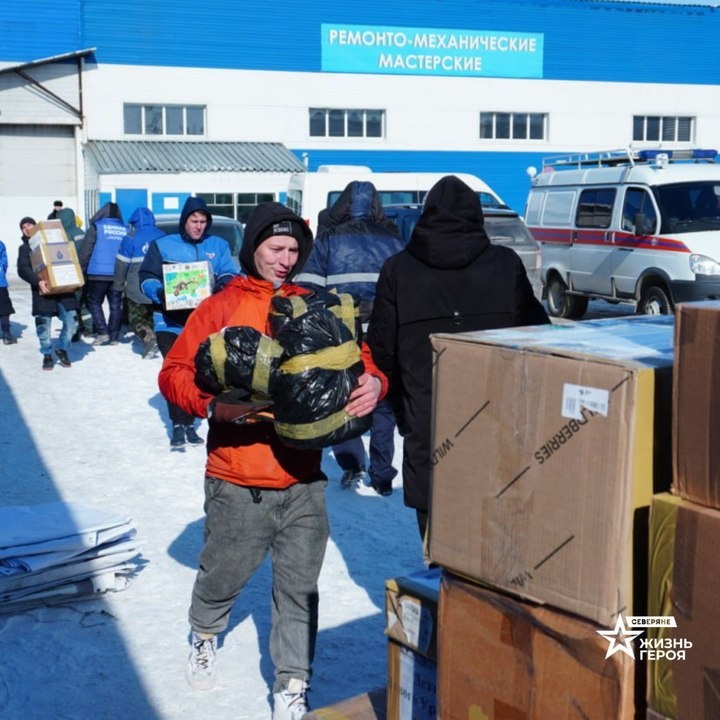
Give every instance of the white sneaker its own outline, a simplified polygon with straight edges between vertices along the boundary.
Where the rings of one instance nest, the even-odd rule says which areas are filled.
[[[215,685],[215,673],[216,637],[204,638],[193,632],[191,652],[189,656],[186,672],[186,677],[189,684],[194,690],[209,690]]]
[[[308,683],[298,678],[291,678],[288,682],[286,688],[282,691],[273,694],[274,706],[272,720],[301,720],[309,712],[309,708],[307,704],[306,694],[309,687]]]

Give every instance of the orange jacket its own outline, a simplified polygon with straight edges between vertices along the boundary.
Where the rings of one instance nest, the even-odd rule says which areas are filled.
[[[271,299],[277,291],[270,282],[250,277],[236,277],[220,292],[203,301],[192,313],[182,331],[165,358],[158,379],[160,391],[166,399],[198,417],[206,417],[208,405],[213,396],[195,385],[195,357],[200,345],[209,335],[229,326],[249,326],[266,333]],[[320,472],[321,451],[289,448],[279,440],[270,421],[248,425],[211,422],[207,442],[206,474],[240,485],[264,488],[285,488],[295,483],[310,480]],[[362,356],[366,371],[378,377],[382,384],[381,398],[387,391],[387,380],[374,364],[368,347],[362,343]],[[287,296],[306,293],[304,289],[292,284],[285,284],[280,290]]]

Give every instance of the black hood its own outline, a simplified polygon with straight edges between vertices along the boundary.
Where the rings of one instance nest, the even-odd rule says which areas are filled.
[[[482,209],[477,193],[457,177],[452,175],[443,177],[429,190],[424,203],[424,208],[407,246],[407,251],[427,265],[441,269],[460,268],[465,267],[475,260],[489,244],[489,239],[484,229],[484,221]]]
[[[123,222],[122,214],[119,205],[114,202],[109,201],[102,206],[91,218],[90,224],[93,224],[102,219],[113,218],[117,219]]]
[[[180,235],[185,241],[193,243],[199,243],[211,234],[212,222],[212,215],[205,202],[202,198],[194,197],[188,197],[183,207],[180,218],[178,231]],[[197,211],[202,211],[206,216],[208,221],[203,234],[197,241],[190,238],[187,234],[185,228],[186,221],[191,214]]]
[[[261,242],[272,234],[272,225],[281,224],[290,228],[292,232],[282,234],[290,234],[297,239],[299,247],[298,261],[286,278],[290,280],[298,274],[306,262],[311,250],[313,241],[313,234],[305,221],[294,213],[286,206],[277,202],[260,203],[253,211],[248,219],[245,229],[243,243],[239,257],[240,261],[245,272],[251,277],[260,278],[254,260],[254,251]]]

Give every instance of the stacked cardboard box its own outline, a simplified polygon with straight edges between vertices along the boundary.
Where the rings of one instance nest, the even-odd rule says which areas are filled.
[[[717,609],[720,592],[720,376],[720,302],[680,304],[676,311],[673,411],[673,495],[659,494],[653,499],[650,528],[650,569],[649,616],[672,620],[675,626],[662,624],[648,631],[648,641],[645,650],[648,662],[648,718],[671,718],[675,720],[708,720],[720,717],[720,618]]]
[[[442,720],[465,720],[469,718],[522,719],[594,718],[601,720],[632,718],[634,662],[627,654],[617,653],[606,659],[607,643],[597,632],[594,625],[567,614],[519,600],[445,574],[441,585],[440,608],[439,692]]]
[[[436,660],[438,636],[438,601],[441,570],[437,568],[390,580],[386,584],[386,603],[388,652],[387,720],[436,720],[436,696],[437,674]]]
[[[633,718],[633,701],[641,707],[644,696],[643,671],[627,672],[628,652],[620,668],[615,666],[617,652],[604,656],[611,644],[596,632],[615,627],[619,617],[646,613],[648,515],[653,493],[670,489],[671,403],[674,322],[672,317],[632,317],[628,318],[432,337],[437,359],[434,383],[434,469],[428,552],[432,561],[478,585],[492,588],[474,596],[479,626],[487,639],[502,626],[504,642],[515,648],[509,656],[539,669],[556,663],[544,630],[528,635],[540,612],[549,636],[561,637],[558,627],[569,628],[586,655],[569,654],[563,676],[591,677],[585,695],[587,717]],[[503,674],[494,664],[493,652],[469,666],[465,697],[473,698],[481,717],[575,717],[560,705],[551,713],[517,701],[538,692],[536,672],[516,673],[512,696],[486,679]],[[457,615],[453,598],[462,593],[442,592],[440,602],[441,625],[438,658],[438,708],[443,719],[468,716],[468,707],[455,709],[457,688],[452,644],[445,618]],[[568,696],[542,688],[546,702]],[[573,627],[567,613],[572,613],[582,629]],[[508,714],[515,701],[519,714]],[[482,603],[495,608],[494,613],[480,607]],[[622,685],[604,683],[609,676]],[[509,607],[508,594],[516,598]]]
[[[39,221],[35,230],[29,241],[31,253],[30,258],[32,269],[40,278],[48,283],[51,294],[70,292],[78,289],[83,286],[84,280],[74,243],[69,241],[59,220]]]

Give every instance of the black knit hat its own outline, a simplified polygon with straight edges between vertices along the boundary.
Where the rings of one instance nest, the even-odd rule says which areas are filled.
[[[283,235],[294,237],[298,241],[299,253],[298,261],[286,279],[291,280],[301,269],[307,259],[312,246],[313,234],[306,222],[294,213],[286,206],[277,202],[260,203],[252,212],[246,224],[243,244],[240,254],[240,260],[245,271],[251,276],[258,277],[257,269],[254,261],[254,252],[263,241],[272,236]]]
[[[35,219],[29,216],[24,216],[20,221],[18,226],[22,229],[23,224],[31,224],[35,225],[36,223]]]

